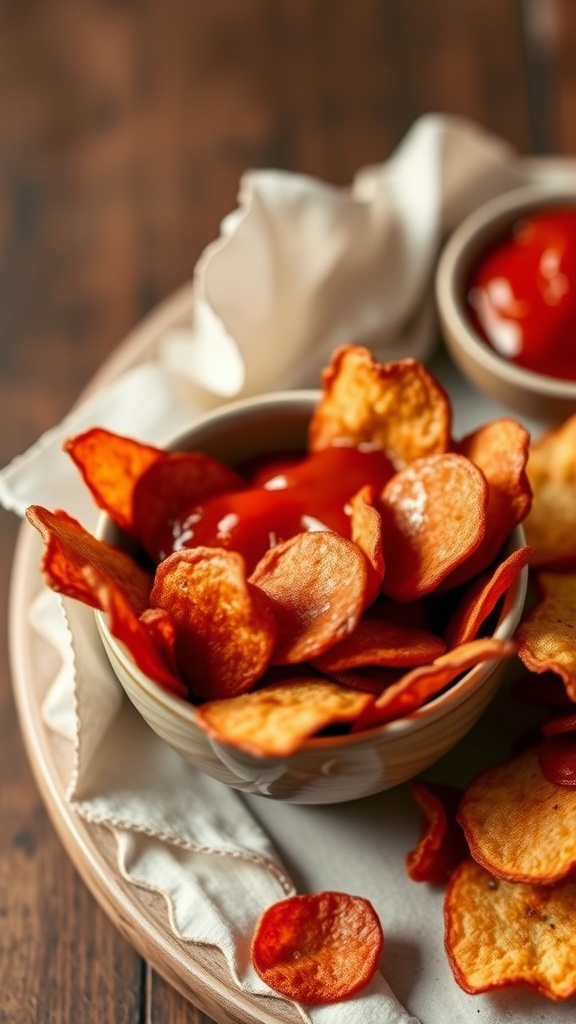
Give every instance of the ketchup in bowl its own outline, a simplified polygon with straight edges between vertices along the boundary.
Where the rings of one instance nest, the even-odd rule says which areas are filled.
[[[476,328],[484,339],[499,355],[524,368],[552,377],[576,381],[576,207],[564,206],[537,210],[518,219],[507,234],[490,248],[476,266],[470,278],[467,299],[471,316]]]
[[[395,471],[391,461],[381,449],[372,446],[358,447],[343,445],[331,447],[308,455],[264,456],[240,469],[241,476],[246,480],[246,487],[236,491],[217,494],[185,511],[171,524],[160,545],[162,557],[174,550],[201,545],[227,548],[242,553],[250,572],[268,549],[302,532],[317,530],[330,530],[350,538],[350,499],[366,484],[373,486],[378,493]]]

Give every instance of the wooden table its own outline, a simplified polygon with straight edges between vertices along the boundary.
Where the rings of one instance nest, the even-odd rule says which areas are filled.
[[[576,153],[576,20],[571,0],[364,0],[350,5],[346,0],[126,0],[122,3],[61,0],[0,0],[0,463],[4,465],[62,417],[103,360],[147,311],[189,279],[202,248],[216,236],[221,217],[234,207],[239,176],[246,167],[274,166],[310,173],[337,184],[348,184],[358,166],[386,158],[418,115],[431,110],[464,114],[510,140],[521,153]],[[123,940],[77,876],[46,814],[24,752],[11,693],[6,631],[9,569],[19,524],[11,514],[0,512],[0,674],[0,1022],[7,1024],[208,1022],[208,1018],[171,989]]]

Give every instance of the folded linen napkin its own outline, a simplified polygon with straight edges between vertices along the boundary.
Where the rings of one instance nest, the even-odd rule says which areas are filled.
[[[248,173],[241,182],[240,208],[223,223],[221,236],[200,258],[191,292],[189,323],[177,324],[140,348],[133,366],[108,383],[0,473],[0,501],[20,516],[30,503],[65,508],[92,529],[97,515],[71,464],[60,448],[63,438],[95,424],[160,444],[205,410],[231,397],[292,386],[314,385],[334,346],[347,340],[369,344],[380,358],[429,355],[434,339],[431,286],[435,258],[444,235],[474,206],[495,194],[532,179],[535,172],[502,141],[459,119],[433,116],[420,119],[387,163],[360,171],[350,189],[336,189],[310,178],[273,171]],[[267,993],[249,964],[247,940],[262,909],[297,888],[247,801],[196,772],[150,733],[124,701],[104,655],[90,610],[42,590],[31,611],[35,630],[61,652],[62,664],[43,707],[48,727],[70,737],[76,748],[75,767],[67,798],[87,822],[106,823],[116,835],[119,871],[136,884],[165,894],[172,928],[190,942],[216,944],[225,954],[234,980],[251,993]],[[380,973],[354,1000],[324,1008],[298,1009],[304,1020],[366,1024],[416,1021],[398,1001]],[[460,1020],[477,1020],[479,1006],[488,1024],[503,1018],[485,1001],[459,1001]],[[424,1024],[446,1018],[433,1006],[423,1017]]]

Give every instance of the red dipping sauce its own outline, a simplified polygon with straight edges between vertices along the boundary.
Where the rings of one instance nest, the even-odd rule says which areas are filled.
[[[239,469],[246,482],[246,489],[216,495],[186,510],[171,524],[162,544],[164,556],[175,550],[199,546],[221,547],[240,552],[246,561],[250,573],[267,550],[299,533],[315,530],[330,530],[350,538],[350,499],[366,484],[374,486],[378,494],[395,470],[383,450],[370,447],[335,446],[309,455],[265,455]]]
[[[473,323],[483,338],[498,354],[524,368],[552,377],[576,381],[576,207],[565,206],[538,210],[517,220],[507,235],[494,245],[479,262],[470,278],[467,299]]]

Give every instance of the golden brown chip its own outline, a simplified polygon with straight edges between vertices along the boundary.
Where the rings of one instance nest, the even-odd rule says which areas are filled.
[[[488,494],[487,482],[482,472],[468,459],[455,453],[446,453],[416,459],[404,469],[396,473],[384,487],[380,501],[385,571],[382,588],[384,594],[401,601],[412,601],[430,593],[455,569],[468,560],[481,543],[485,533],[485,517]]]
[[[350,500],[350,525],[351,539],[363,552],[367,560],[368,578],[366,598],[366,605],[370,604],[379,594],[384,575],[385,569],[382,547],[382,519],[379,511],[375,506],[375,496],[373,487],[364,485]]]
[[[539,763],[537,749],[533,748],[505,763],[488,769],[475,778],[465,789],[458,815],[473,857],[493,874],[508,880],[544,884],[554,882],[568,875],[576,865],[576,790],[553,785],[545,778]]]
[[[531,446],[527,467],[527,473],[533,492],[532,508],[524,523],[527,542],[535,548],[531,561],[536,568],[576,568],[576,413],[560,426],[547,432]]]
[[[452,417],[450,402],[441,386],[420,362],[411,358],[389,363],[377,363],[369,350],[363,347],[347,345],[334,352],[330,365],[323,372],[323,394],[311,420],[309,438],[310,450],[317,451],[339,442],[356,444],[373,443],[382,448],[398,469],[422,455],[445,452],[450,449]]]
[[[536,578],[540,599],[527,613],[516,633],[519,656],[528,669],[538,673],[553,671],[562,678],[568,695],[572,701],[576,701],[576,572],[564,573],[540,572]]]
[[[252,582],[265,593],[276,622],[278,633],[272,660],[272,664],[289,664],[306,661],[319,655],[355,628],[365,607],[368,583],[368,566],[366,558],[358,546],[335,533],[326,530],[299,534],[269,550],[259,562],[250,578]]]
[[[472,860],[466,860],[452,875],[445,898],[445,943],[447,955],[457,983],[468,993],[478,993],[513,985],[523,985],[552,1000],[564,1000],[576,994],[576,880],[570,879],[551,887],[507,882],[496,878]]]
[[[295,669],[293,675],[284,679],[282,683],[269,686],[229,699],[211,701],[197,708],[197,721],[200,727],[217,741],[240,749],[254,756],[275,757],[289,756],[299,749],[306,740],[330,724],[352,722],[373,700],[372,695],[354,691],[322,679],[316,673]]]
[[[238,553],[222,549],[198,547],[173,553],[158,566],[150,599],[151,606],[168,612],[175,626],[175,652],[179,670],[194,697],[207,700],[244,693],[263,675],[269,663],[276,635],[275,622],[260,591],[246,580],[244,560]]]

